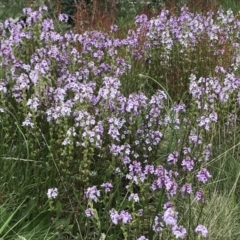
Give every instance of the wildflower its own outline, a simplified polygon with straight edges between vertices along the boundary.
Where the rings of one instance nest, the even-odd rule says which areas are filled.
[[[148,20],[148,19],[147,15],[143,14],[141,15],[137,15],[135,18],[135,23],[142,24],[142,23],[146,23]]]
[[[216,112],[214,112],[210,114],[209,117],[211,120],[211,121],[216,122],[217,122],[218,116]]]
[[[47,195],[49,199],[56,198],[58,195],[58,189],[56,188],[52,188],[48,189]]]
[[[169,155],[167,159],[168,164],[171,165],[175,165],[176,164],[178,160],[179,154],[177,151],[175,151]]]
[[[45,32],[52,30],[54,30],[54,24],[52,19],[44,19],[42,23],[42,30]]]
[[[107,182],[108,183],[104,183],[100,186],[104,188],[105,188],[105,193],[110,192],[112,187],[113,187],[112,184]]]
[[[144,173],[145,175],[149,174],[149,175],[154,173],[154,166],[152,165],[146,165],[144,171]]]
[[[117,225],[119,220],[121,219],[120,215],[118,213],[115,209],[113,209],[109,211],[111,220],[112,220],[113,224]]]
[[[85,213],[87,217],[91,217],[94,216],[94,211],[93,213],[92,209],[89,208],[85,210]]]
[[[186,111],[186,107],[184,103],[180,103],[182,104],[178,104],[174,106],[174,111],[177,113],[181,112],[185,112]]]
[[[169,208],[172,208],[173,206],[174,205],[170,202],[166,202],[163,206],[164,211],[165,210]]]
[[[177,223],[177,219],[178,213],[173,210],[173,208],[167,208],[167,209],[164,214],[162,220],[163,218],[163,221],[167,224],[165,225],[175,226]]]
[[[206,227],[200,224],[196,227],[195,232],[203,237],[206,237],[208,233],[208,231]]]
[[[168,178],[165,178],[165,187],[167,191],[168,196],[171,197],[172,197],[177,194],[178,183],[177,185],[177,183],[173,181]]]
[[[132,218],[131,214],[124,210],[121,211],[120,214],[114,209],[113,209],[109,211],[112,222],[116,225],[117,225],[119,221],[122,221],[123,224],[129,223],[132,219]]]
[[[191,149],[187,147],[184,147],[183,150],[183,154],[185,155],[191,152]]]
[[[211,122],[210,118],[209,118],[205,116],[202,116],[197,120],[199,124],[197,124],[201,127],[203,127],[208,131],[210,128],[209,124],[211,123]]]
[[[59,14],[58,18],[60,22],[67,22],[69,17],[67,14]]]
[[[184,170],[188,170],[189,171],[193,170],[194,165],[194,161],[188,156],[184,159],[183,158],[182,164],[181,164]]]
[[[116,32],[118,30],[118,26],[116,25],[112,25],[111,27],[111,31],[109,32]]]
[[[189,142],[194,143],[196,145],[202,144],[202,136],[198,134],[195,134],[196,131],[194,130],[195,131],[191,131],[189,138]]]
[[[192,185],[187,183],[183,185],[181,189],[182,197],[185,197],[186,193],[191,194],[193,192],[192,189]]]
[[[197,174],[197,177],[199,182],[206,183],[211,176],[211,175],[206,168],[201,169]]]
[[[199,202],[205,203],[205,201],[204,194],[202,190],[198,190],[200,191],[197,191],[195,195],[195,200],[197,201],[201,201]]]
[[[123,210],[122,212],[121,210],[120,216],[123,224],[129,223],[132,219],[131,213],[130,215],[127,211]]]
[[[205,146],[204,145],[203,155],[204,161],[208,161],[210,157],[212,154],[212,146],[213,145],[209,144]]]
[[[183,239],[185,237],[186,233],[187,233],[185,228],[184,227],[175,225],[174,227],[173,225],[172,231],[176,238],[179,239],[177,238]]]
[[[31,122],[29,118],[26,118],[24,122],[23,121],[22,126],[30,126],[32,129],[34,127],[34,123]]]
[[[142,236],[137,239],[138,240],[149,240],[144,236]]]
[[[95,202],[99,201],[98,200],[99,195],[100,197],[100,192],[101,191],[97,190],[96,186],[92,186],[94,187],[89,187],[86,192],[85,195],[87,199],[91,199]]]
[[[156,217],[155,215],[153,227],[152,228],[155,233],[161,232],[163,228],[163,224],[161,220],[162,220],[162,218],[160,214],[159,213]]]
[[[137,193],[136,194],[132,193],[131,193],[128,199],[129,201],[133,200],[135,202],[139,202],[139,197]]]

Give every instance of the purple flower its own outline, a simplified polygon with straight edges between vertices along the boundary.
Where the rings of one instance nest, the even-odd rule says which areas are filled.
[[[142,23],[146,23],[148,20],[148,19],[147,15],[143,14],[141,15],[137,15],[135,18],[135,23],[142,24]]]
[[[123,210],[120,213],[120,214],[114,209],[113,209],[109,211],[112,222],[116,225],[117,225],[119,221],[122,221],[123,224],[129,223],[132,219],[131,213],[130,215],[127,211]]]
[[[32,9],[30,8],[25,8],[22,10],[23,14],[30,15],[32,13]]]
[[[202,190],[200,190],[196,192],[195,196],[195,200],[201,202],[201,203],[205,203],[205,201],[204,194]]]
[[[209,117],[210,118],[212,122],[217,122],[218,118],[218,116],[216,112],[214,112],[210,114]]]
[[[196,227],[195,232],[203,237],[207,237],[208,231],[206,227],[200,224]]]
[[[134,172],[140,174],[142,173],[142,168],[141,163],[137,161],[133,161],[133,163],[129,165],[129,170],[130,172]]]
[[[100,197],[100,192],[101,191],[97,190],[96,186],[92,186],[94,187],[89,187],[86,192],[85,195],[87,199],[91,199],[95,202],[99,201],[98,200],[99,195]]]
[[[185,228],[184,227],[175,225],[174,227],[173,225],[172,231],[176,238],[179,239],[177,238],[183,239],[186,235],[187,232]]]
[[[108,183],[104,183],[100,186],[103,187],[105,189],[105,193],[110,192],[112,187],[113,187],[112,184],[107,182]]]
[[[169,155],[167,159],[168,164],[171,165],[175,165],[177,163],[179,154],[177,151],[175,151]]]
[[[58,195],[58,189],[56,188],[52,188],[48,189],[47,195],[49,199],[56,198]]]
[[[168,178],[165,178],[165,187],[167,191],[168,197],[172,197],[177,194],[178,183],[177,185],[177,183],[173,181]]]
[[[158,216],[155,216],[154,220],[153,227],[152,227],[154,232],[157,233],[162,231],[163,230],[163,226],[164,226],[162,222],[162,218],[160,214],[156,215]]]
[[[205,183],[209,180],[208,179],[212,177],[211,175],[206,168],[201,169],[197,174],[197,177],[199,182]]]
[[[117,211],[114,209],[113,209],[109,211],[111,220],[112,220],[112,223],[116,225],[118,224],[119,220],[121,220],[121,218]]]
[[[191,142],[195,144],[196,145],[202,144],[202,136],[200,134],[196,134],[196,130],[195,130],[191,131],[191,132],[189,136],[189,142]]]
[[[178,223],[177,222],[178,213],[173,210],[173,208],[167,208],[162,218],[163,220],[166,224],[166,225],[170,226],[174,226]]]
[[[127,211],[123,210],[122,210],[120,214],[121,219],[123,224],[125,224],[131,222],[132,218],[131,213],[130,215]]]
[[[139,197],[137,193],[136,194],[132,193],[131,193],[128,199],[130,201],[134,200],[132,201],[136,202],[139,202]]]
[[[118,26],[116,25],[112,25],[111,28],[110,32],[116,32],[118,30]]]
[[[198,120],[197,118],[198,125],[201,127],[202,127],[206,128],[204,129],[208,131],[210,129],[210,125],[211,121],[210,118],[209,118],[205,116],[201,116]]]
[[[154,173],[154,166],[152,165],[146,165],[144,171],[144,173],[145,175],[149,174],[149,175]]]
[[[212,146],[213,145],[209,144],[205,146],[204,145],[203,155],[204,161],[208,161],[210,157],[212,154]]]
[[[182,197],[185,197],[186,194],[191,194],[193,192],[192,189],[192,185],[187,183],[183,185],[181,189]]]
[[[26,118],[22,123],[22,126],[30,126],[32,129],[34,126],[34,124],[31,120],[31,118],[32,114],[30,113],[29,112]]]
[[[137,239],[138,240],[149,240],[144,236],[142,236]]]
[[[124,146],[122,145],[120,146],[113,144],[110,146],[109,145],[110,151],[114,156],[122,155],[123,149],[124,151]]]
[[[92,209],[89,208],[85,210],[85,213],[87,217],[91,217],[94,216],[94,211],[93,213]]]
[[[184,159],[183,158],[182,164],[181,164],[184,170],[188,170],[189,171],[193,170],[194,165],[194,161],[188,156]]]
[[[183,154],[186,155],[191,152],[191,149],[187,147],[184,147],[183,150]]]
[[[26,105],[31,107],[29,108],[31,109],[35,112],[36,112],[39,105],[39,99],[35,97],[31,98],[29,98]]]
[[[59,21],[63,22],[67,22],[69,17],[68,16],[67,14],[59,14],[58,18],[59,20]]]
[[[186,105],[184,103],[180,103],[182,104],[174,105],[174,111],[177,113],[182,112],[186,112]]]
[[[165,210],[169,208],[172,208],[173,206],[172,202],[166,202],[163,207],[164,211]]]
[[[46,31],[54,30],[54,24],[52,19],[44,19],[42,23],[42,28],[43,32],[48,32]]]

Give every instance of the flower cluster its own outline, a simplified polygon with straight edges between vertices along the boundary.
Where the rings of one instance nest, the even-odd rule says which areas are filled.
[[[161,64],[167,64],[170,59],[170,54],[175,45],[180,45],[182,49],[182,54],[190,50],[194,50],[200,41],[201,42],[206,36],[211,43],[211,48],[215,45],[223,44],[235,37],[235,40],[239,35],[239,31],[235,31],[240,28],[239,22],[235,18],[232,11],[229,11],[225,14],[223,10],[220,8],[215,19],[214,12],[210,12],[206,15],[189,12],[187,7],[182,7],[179,16],[171,15],[169,10],[163,9],[158,16],[150,19],[145,14],[137,16],[136,15],[135,22],[139,27],[136,31],[129,31],[129,36],[128,36],[132,43],[138,42],[141,38],[142,32],[146,32],[146,40],[144,43],[144,48],[140,51],[137,52],[138,44],[131,44],[131,53],[138,58],[143,58],[146,50],[148,50],[149,56],[151,59],[153,50],[160,46],[164,49],[159,57],[162,61]],[[220,55],[224,53],[224,50],[220,49],[215,49],[215,54]]]
[[[132,216],[127,211],[123,210],[119,213],[114,209],[113,209],[108,213],[110,213],[110,217],[112,221],[112,223],[116,225],[120,222],[123,224],[126,224],[132,221]]]
[[[92,186],[94,187],[91,187],[87,189],[85,194],[86,198],[95,201],[93,202],[98,202],[98,197],[100,196],[100,192],[101,191],[97,190],[96,186]]]
[[[178,208],[178,198],[184,201],[188,198],[203,206],[208,202],[204,189],[212,176],[206,164],[212,157],[212,143],[207,136],[221,120],[226,126],[234,128],[237,118],[236,114],[230,113],[226,116],[224,111],[219,110],[219,106],[225,107],[232,103],[240,105],[240,78],[234,73],[240,61],[239,52],[234,53],[230,60],[232,65],[228,69],[218,65],[211,76],[199,76],[199,72],[190,74],[188,90],[190,103],[175,103],[161,83],[158,88],[148,92],[140,91],[148,82],[139,78],[139,85],[125,79],[133,70],[134,60],[144,58],[155,59],[162,67],[166,67],[171,59],[171,54],[175,47],[181,49],[180,56],[195,50],[198,43],[207,38],[214,56],[220,57],[225,49],[215,49],[240,36],[240,24],[229,11],[225,16],[220,9],[215,17],[212,11],[205,15],[191,13],[184,7],[178,16],[173,16],[164,8],[158,16],[148,20],[146,14],[135,17],[136,30],[131,29],[123,40],[114,37],[117,26],[112,26],[110,35],[96,31],[88,31],[80,34],[69,31],[62,33],[56,32],[53,20],[44,15],[45,7],[41,7],[37,12],[27,8],[22,11],[27,16],[26,25],[7,20],[0,27],[0,58],[2,70],[0,78],[0,113],[16,112],[28,142],[35,141],[32,137],[32,131],[37,131],[46,138],[50,145],[50,155],[56,157],[60,174],[65,174],[70,186],[82,187],[87,204],[85,215],[90,221],[97,217],[97,212],[102,210],[102,202],[108,198],[109,202],[104,208],[105,213],[110,212],[106,217],[116,228],[119,223],[122,229],[127,225],[144,219],[145,209],[138,208],[150,203],[151,199],[160,198],[166,202],[161,210],[154,202],[151,207],[158,210],[153,217],[152,231],[157,235],[164,233],[166,229],[177,238],[183,239],[188,234],[186,228],[179,223],[182,213]],[[198,225],[192,232],[206,238],[209,232],[205,226]],[[48,199],[56,198],[58,194],[57,187],[47,191]],[[68,16],[60,13],[59,22],[68,22]],[[37,158],[39,151],[30,151]],[[116,192],[120,200],[114,202]],[[139,240],[148,239],[140,234]],[[233,43],[233,50],[240,46]],[[122,192],[115,191],[117,185]],[[40,141],[36,145],[29,144],[33,149]],[[125,51],[128,57],[123,57]],[[98,185],[99,178],[102,184]]]

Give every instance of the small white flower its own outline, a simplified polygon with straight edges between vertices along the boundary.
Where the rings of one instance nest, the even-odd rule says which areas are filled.
[[[48,189],[47,195],[49,199],[56,198],[58,195],[58,189],[56,188],[52,188]]]

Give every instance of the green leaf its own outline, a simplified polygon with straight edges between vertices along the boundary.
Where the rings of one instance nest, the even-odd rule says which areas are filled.
[[[60,201],[58,200],[56,203],[56,212],[58,216],[61,212],[62,210],[62,205]]]
[[[17,207],[17,208],[6,220],[2,226],[1,225],[0,231],[0,235],[5,231],[8,226],[8,225],[14,216],[23,204],[25,200]]]

